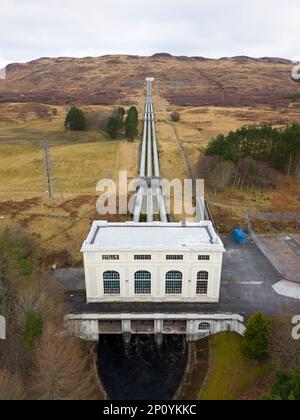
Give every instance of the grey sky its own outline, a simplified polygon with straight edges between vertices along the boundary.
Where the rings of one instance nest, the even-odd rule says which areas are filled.
[[[257,57],[264,56],[278,56],[300,61],[300,0],[173,0],[4,0],[0,0],[0,68],[10,62],[28,61],[43,56],[96,56],[115,53],[149,55],[158,52],[167,52],[179,55],[195,55],[218,58],[223,56],[248,55]]]

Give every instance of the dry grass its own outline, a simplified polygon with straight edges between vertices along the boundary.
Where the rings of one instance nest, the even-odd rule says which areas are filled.
[[[45,107],[38,104],[14,104],[5,106],[1,104],[0,141],[0,229],[17,224],[38,239],[39,248],[34,250],[36,261],[42,261],[48,266],[54,264],[79,265],[81,260],[80,248],[93,220],[102,217],[96,214],[96,203],[97,199],[96,184],[99,179],[109,178],[118,181],[119,171],[127,169],[129,179],[136,176],[139,147],[139,141],[131,142],[110,140],[103,131],[73,132],[69,134],[64,131],[63,124],[67,108],[58,107],[58,117],[42,119],[36,114],[36,110]],[[48,137],[53,168],[55,195],[55,206],[47,198],[46,186],[40,142],[43,137]],[[90,110],[108,113],[113,109],[109,107],[86,107]],[[26,121],[20,122],[20,114],[26,117]]]
[[[93,219],[99,217],[94,210],[97,197],[95,190],[96,183],[99,179],[111,177],[117,181],[119,170],[127,170],[129,179],[135,177],[137,172],[140,142],[138,138],[134,143],[110,140],[103,131],[73,132],[69,134],[63,130],[63,123],[68,106],[57,106],[27,103],[0,105],[0,218],[0,228],[19,224],[39,240],[40,248],[35,251],[37,260],[50,264],[61,263],[76,265],[81,263],[80,247]],[[156,94],[155,103],[157,119],[157,134],[160,153],[160,164],[163,177],[184,179],[188,177],[187,166],[174,129],[169,119],[169,113],[176,109],[181,113],[181,121],[175,125],[178,137],[193,168],[199,155],[211,137],[221,132],[227,132],[249,123],[258,123],[265,121],[275,123],[284,117],[285,122],[292,122],[299,117],[298,109],[274,110],[267,108],[256,109],[252,108],[178,107],[172,106],[164,99],[159,99]],[[244,223],[244,211],[249,210],[268,210],[275,208],[284,211],[287,207],[296,211],[299,207],[299,182],[291,182],[288,187],[284,178],[279,191],[268,193],[258,191],[254,193],[225,191],[216,195],[207,195],[217,220],[224,232],[230,231],[233,225]],[[51,150],[54,177],[59,181],[57,189],[63,193],[63,201],[71,203],[64,207],[52,207],[45,199],[45,187],[42,202],[41,198],[43,174],[40,142],[43,137],[48,137]],[[113,106],[84,106],[85,110],[106,114],[112,112]],[[39,110],[43,110],[50,115],[54,107],[58,115],[40,119]],[[137,101],[141,111],[145,99],[141,93]],[[36,198],[37,202],[30,202],[31,198]],[[78,200],[80,196],[86,197]]]
[[[193,173],[196,173],[196,164],[199,156],[205,149],[210,139],[220,133],[226,134],[233,130],[248,124],[260,124],[264,122],[279,126],[292,123],[300,120],[300,110],[295,108],[273,109],[269,107],[253,108],[189,107],[184,108],[171,106],[160,96],[156,96],[155,100],[157,116],[157,125],[161,167],[163,176],[170,179],[177,178],[184,179],[189,178],[189,171],[178,143],[178,137],[190,163]],[[271,211],[300,211],[300,181],[295,179],[288,179],[283,175],[278,174],[276,182],[278,188],[272,192],[258,189],[254,191],[233,191],[229,189],[216,194],[206,193],[206,197],[212,208],[221,232],[227,233],[236,225],[244,225],[245,221],[244,215],[246,211],[260,210]],[[180,121],[172,125],[169,116],[176,109],[181,115]],[[175,132],[173,127],[177,128]]]
[[[0,175],[0,191],[10,192],[15,191],[29,191],[40,193],[42,176],[42,161],[41,140],[47,137],[51,150],[54,176],[59,180],[60,188],[63,192],[82,193],[95,191],[96,182],[100,179],[109,177],[117,178],[119,170],[128,170],[131,177],[135,175],[137,166],[136,161],[138,154],[138,142],[132,143],[110,140],[104,131],[66,132],[63,126],[65,117],[68,107],[55,107],[58,113],[55,117],[40,118],[37,114],[37,110],[46,108],[50,112],[54,107],[37,104],[12,104],[8,105],[0,105],[0,154],[1,158]],[[114,107],[90,106],[82,108],[87,111],[95,111],[101,114],[110,114]],[[21,120],[23,116],[26,121]]]

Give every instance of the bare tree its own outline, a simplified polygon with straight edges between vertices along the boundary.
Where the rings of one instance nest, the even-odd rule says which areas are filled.
[[[207,179],[213,170],[214,170],[218,163],[219,163],[224,160],[219,156],[208,156],[201,154],[198,159],[196,165],[195,172],[196,170],[196,176],[200,176],[204,178],[205,179]]]
[[[87,356],[81,349],[78,339],[70,336],[66,336],[65,333],[54,324],[48,323],[44,330],[40,345],[37,351],[36,371],[32,378],[34,378],[33,393],[38,400],[73,400],[100,399],[96,392],[95,379],[92,370],[87,368],[89,361]]]
[[[228,185],[229,185],[235,172],[235,164],[229,161],[225,161],[220,163],[219,163],[211,173],[208,178],[208,183],[210,187],[216,191],[221,191]]]

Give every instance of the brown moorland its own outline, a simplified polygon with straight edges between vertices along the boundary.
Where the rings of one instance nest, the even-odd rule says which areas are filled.
[[[42,58],[24,64],[16,63],[7,66],[7,80],[0,80],[0,102],[36,102],[55,105],[75,103],[86,104],[128,104],[138,100],[144,88],[144,78],[151,73],[160,82],[161,93],[170,103],[181,106],[249,106],[264,105],[279,106],[297,103],[300,93],[300,85],[291,80],[292,61],[276,58],[262,58],[238,57],[215,59],[208,59],[200,57],[180,57],[162,53],[147,57],[121,55],[78,58]]]

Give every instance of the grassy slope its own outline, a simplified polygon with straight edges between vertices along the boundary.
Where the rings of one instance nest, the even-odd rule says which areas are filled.
[[[189,160],[195,177],[199,177],[197,166],[198,157],[205,149],[210,139],[220,133],[227,133],[245,125],[260,124],[264,122],[277,126],[286,125],[295,122],[299,122],[300,117],[299,108],[273,109],[269,107],[252,108],[190,107],[175,107],[169,104],[161,96],[155,95],[157,118],[157,134],[160,152],[160,162],[162,175],[171,180],[174,176],[174,167],[176,178],[184,179],[188,177],[187,167],[170,122],[169,113],[174,110],[180,111],[181,120],[175,124],[177,134]],[[300,189],[300,181],[295,179],[287,180],[286,176],[278,174],[276,191],[257,190],[253,192],[246,190],[233,192],[231,188],[217,194],[206,191],[206,198],[210,205],[221,233],[229,233],[234,225],[245,225],[244,211],[300,211],[299,193]],[[256,232],[278,232],[273,226],[266,226],[266,231],[262,225]],[[281,230],[287,230],[284,225]]]
[[[120,142],[110,140],[104,132],[100,131],[73,132],[69,134],[64,130],[63,125],[65,111],[59,107],[59,116],[54,118],[38,119],[33,113],[28,113],[26,122],[20,122],[18,115],[22,107],[5,108],[1,106],[1,112],[2,120],[6,116],[6,120],[0,123],[0,154],[1,158],[0,175],[0,191],[31,191],[39,194],[41,190],[42,172],[43,165],[42,161],[41,140],[47,138],[51,147],[51,153],[54,175],[59,181],[62,191],[70,193],[83,193],[95,191],[96,182],[100,179],[115,175],[115,171],[119,171],[118,151]]]
[[[55,178],[59,180],[60,186],[62,191],[71,193],[75,192],[79,193],[94,192],[97,180],[108,177],[110,173],[113,175],[116,169],[116,160],[119,144],[114,141],[104,140],[98,142],[88,143],[75,143],[71,139],[70,144],[51,147],[51,157],[54,168],[53,170]],[[26,144],[22,145],[18,144],[0,144],[1,163],[0,172],[0,191],[31,191],[40,194],[43,174],[42,152],[39,145]]]
[[[202,400],[238,400],[240,396],[260,379],[270,372],[271,366],[269,363],[259,364],[246,358],[243,354],[241,348],[242,338],[234,333],[222,333],[211,337],[212,355],[211,353],[212,361],[211,359],[212,366],[205,385],[199,397]]]
[[[96,202],[98,195],[95,184],[101,179],[112,178],[117,181],[119,170],[127,170],[129,178],[136,176],[139,147],[138,141],[128,143],[121,140],[111,140],[103,131],[65,132],[63,125],[66,110],[58,106],[58,117],[38,118],[32,110],[30,104],[24,105],[0,105],[0,231],[7,226],[15,226],[16,222],[30,234],[39,238],[39,254],[34,257],[45,259],[50,264],[55,263],[68,264],[67,259],[61,253],[68,252],[72,257],[70,264],[79,264],[81,260],[80,250],[82,242],[88,232],[92,220],[101,216],[96,214]],[[46,179],[43,168],[41,140],[46,137],[49,141],[54,179],[58,181],[54,183],[55,190],[63,193],[63,204],[60,196],[57,196],[56,207],[52,207],[46,198]],[[101,114],[109,111],[108,107],[90,107],[91,110],[97,110]],[[19,116],[26,112],[26,121],[21,121]],[[41,202],[42,185],[44,194]],[[30,198],[32,202],[26,202]]]

